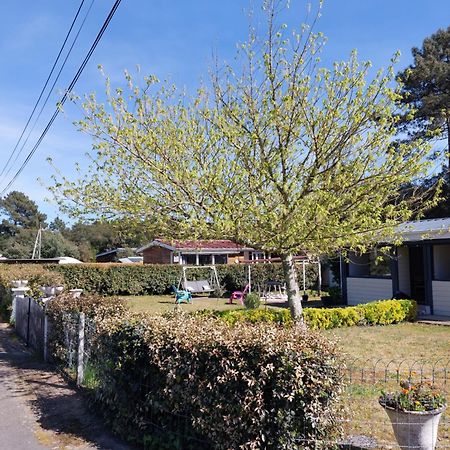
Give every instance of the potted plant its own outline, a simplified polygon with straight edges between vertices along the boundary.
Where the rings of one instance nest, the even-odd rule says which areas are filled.
[[[439,420],[447,405],[445,397],[429,382],[423,382],[418,384],[414,384],[409,381],[402,381],[400,384],[401,390],[397,392],[383,393],[379,399],[380,405],[384,408],[391,421],[396,439],[401,449],[434,450],[436,445]]]

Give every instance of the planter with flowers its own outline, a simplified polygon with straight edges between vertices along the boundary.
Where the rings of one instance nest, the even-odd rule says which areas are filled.
[[[379,400],[380,405],[384,408],[391,421],[396,439],[401,449],[434,450],[436,445],[439,421],[442,414],[445,410],[447,405],[445,397],[433,387],[432,383],[424,382],[415,385],[408,381],[402,381],[400,385],[402,389],[398,392],[389,393],[383,392]]]

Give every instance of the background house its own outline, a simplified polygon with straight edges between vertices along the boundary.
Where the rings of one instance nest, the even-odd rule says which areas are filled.
[[[363,255],[349,254],[349,261],[342,264],[342,281],[343,295],[349,305],[364,303],[375,300],[391,298],[400,292],[416,300],[422,313],[439,315],[450,316],[450,218],[444,218],[404,223],[399,228],[403,242],[401,246],[394,248],[391,256],[382,257],[381,261],[377,260],[378,255],[375,249]]]
[[[138,263],[142,262],[142,257],[136,255],[136,249],[132,248],[122,248],[118,247],[120,248],[115,248],[99,253],[95,256],[96,262],[107,263],[113,262],[132,263]]]
[[[256,251],[252,248],[243,246],[230,240],[171,240],[156,239],[148,244],[137,249],[136,253],[142,253],[144,260],[144,264],[176,264],[197,265],[220,264],[231,264],[245,260],[261,258],[265,256],[263,253]]]

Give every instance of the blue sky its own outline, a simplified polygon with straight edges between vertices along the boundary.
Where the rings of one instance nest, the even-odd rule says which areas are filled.
[[[214,52],[220,61],[234,58],[237,43],[245,40],[248,28],[248,10],[259,8],[260,0],[122,0],[119,9],[75,88],[75,93],[103,92],[103,80],[96,67],[101,64],[114,83],[121,83],[124,69],[132,70],[139,64],[142,74],[154,74],[160,78],[168,78],[181,87],[193,90],[201,78],[206,78]],[[80,2],[73,0],[47,0],[19,2],[12,0],[1,0],[0,5],[0,99],[0,168],[4,166],[23,128],[47,76]],[[411,48],[422,44],[423,39],[437,30],[450,25],[450,8],[447,0],[327,0],[324,5],[322,17],[316,27],[329,38],[322,56],[325,64],[347,58],[351,50],[357,48],[361,59],[371,59],[375,68],[386,66],[395,51],[400,50],[402,54],[398,68],[402,69],[411,63]],[[38,179],[47,185],[52,171],[45,158],[52,157],[57,167],[66,175],[71,176],[76,161],[84,161],[84,155],[90,148],[90,139],[78,132],[71,122],[81,118],[81,110],[69,105],[56,121],[31,161],[11,188],[25,192],[52,218],[57,215],[57,208],[43,199],[49,195]],[[17,162],[16,169],[38,137],[54,110],[61,93],[71,80],[113,3],[113,0],[95,0],[80,37],[42,116]],[[291,7],[284,15],[289,25],[296,26],[303,21],[307,2],[303,0],[291,0]],[[8,177],[0,177],[0,189],[4,187],[15,170]]]

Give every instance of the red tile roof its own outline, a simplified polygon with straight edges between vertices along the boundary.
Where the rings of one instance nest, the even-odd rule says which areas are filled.
[[[155,242],[159,242],[163,244],[174,248],[178,250],[214,250],[221,249],[242,251],[244,249],[250,249],[250,248],[236,243],[230,240],[175,240],[155,239]]]

